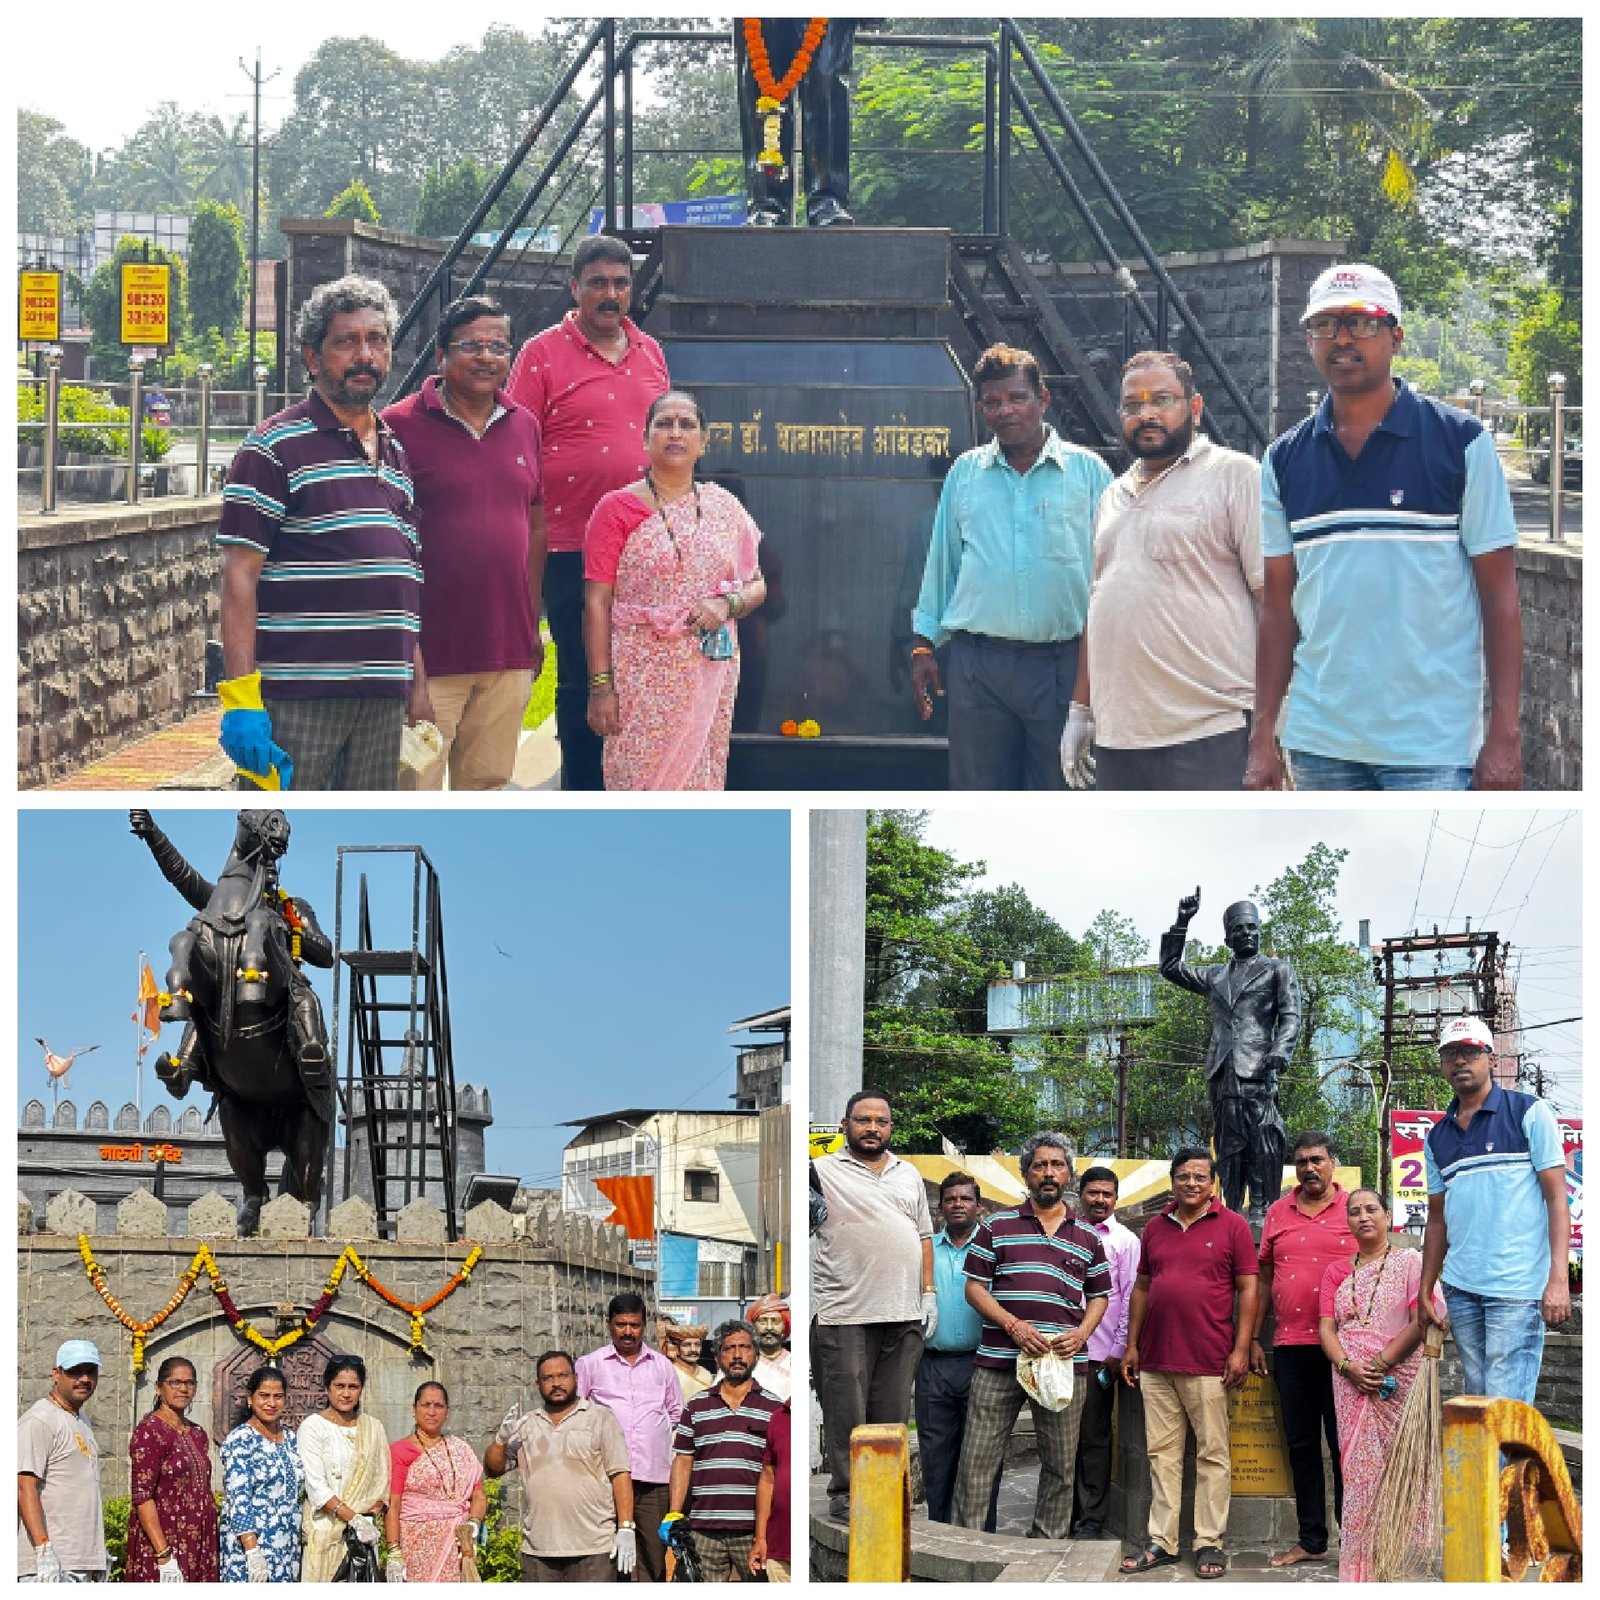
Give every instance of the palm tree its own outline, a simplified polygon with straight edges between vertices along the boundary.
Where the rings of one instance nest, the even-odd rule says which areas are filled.
[[[195,195],[195,166],[197,150],[191,121],[174,102],[164,102],[117,154],[118,178],[122,204],[131,208],[154,211],[186,212]]]
[[[235,205],[243,214],[249,211],[253,152],[249,114],[241,113],[229,123],[214,114],[195,120],[194,131],[197,146],[196,163],[201,197]]]

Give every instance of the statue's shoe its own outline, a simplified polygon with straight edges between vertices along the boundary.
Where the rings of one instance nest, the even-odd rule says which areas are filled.
[[[174,1098],[183,1099],[196,1078],[193,1069],[184,1065],[176,1056],[166,1054],[159,1057],[155,1064],[155,1073],[158,1079]]]
[[[786,217],[776,208],[760,207],[751,210],[746,221],[746,226],[761,227],[779,227],[788,225]]]
[[[825,197],[809,208],[808,219],[810,226],[819,228],[834,226],[854,226],[854,218],[838,200],[830,196]]]

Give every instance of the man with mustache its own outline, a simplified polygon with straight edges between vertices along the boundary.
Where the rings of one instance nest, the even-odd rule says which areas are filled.
[[[966,1258],[967,1301],[984,1321],[972,1376],[952,1517],[957,1526],[981,1529],[988,1513],[993,1482],[1022,1405],[1029,1404],[1041,1463],[1030,1537],[1060,1540],[1069,1535],[1079,1431],[1090,1373],[1087,1343],[1105,1314],[1111,1289],[1111,1273],[1100,1237],[1074,1214],[1067,1198],[1074,1180],[1072,1143],[1061,1133],[1042,1132],[1025,1140],[1017,1160],[1030,1197],[1015,1209],[999,1212],[981,1223]],[[1019,1354],[1037,1358],[1049,1353],[1072,1360],[1072,1399],[1063,1410],[1051,1410],[1030,1397],[1018,1376]]]
[[[299,311],[296,334],[314,393],[265,420],[248,435],[228,471],[217,541],[221,549],[221,626],[225,679],[217,687],[224,708],[220,742],[239,770],[238,787],[358,790],[396,788],[403,725],[433,718],[422,663],[417,657],[422,579],[410,468],[403,446],[373,407],[390,367],[397,312],[388,290],[376,280],[352,276],[316,288]]]
[[[651,403],[671,386],[661,346],[626,316],[631,300],[634,258],[623,239],[599,235],[585,239],[573,253],[570,289],[575,304],[562,321],[527,340],[518,355],[508,387],[513,400],[532,414],[540,427],[543,504],[533,510],[534,539],[543,533],[547,545],[542,594],[556,656],[556,729],[561,751],[561,788],[601,791],[603,740],[588,727],[589,672],[583,639],[585,534],[591,513],[603,495],[642,478],[646,469],[645,418]]]
[[[1049,399],[1036,359],[1024,350],[998,344],[982,353],[971,374],[979,408],[994,438],[958,458],[944,480],[912,623],[910,672],[914,703],[923,722],[932,719],[934,698],[947,694],[934,650],[949,640],[949,785],[956,789],[1062,789],[1060,747],[1078,667],[1089,596],[1091,533],[1097,503],[1112,476],[1098,456],[1059,437],[1044,418]]]
[[[687,1518],[690,1538],[705,1581],[737,1582],[749,1574],[756,1529],[757,1492],[766,1464],[768,1430],[783,1406],[755,1383],[756,1345],[754,1328],[742,1318],[722,1323],[712,1336],[721,1380],[689,1402],[676,1429],[670,1485],[670,1510],[659,1525],[662,1542],[670,1542],[674,1524]]]
[[[1522,638],[1515,565],[1517,528],[1493,439],[1478,418],[1420,395],[1390,373],[1404,339],[1400,298],[1388,275],[1368,263],[1332,266],[1314,281],[1303,318],[1310,355],[1329,391],[1314,415],[1280,437],[1265,454],[1261,484],[1264,581],[1257,649],[1255,712],[1244,786],[1253,789],[1281,789],[1287,776],[1298,790],[1522,788],[1519,712]],[[1293,687],[1278,749],[1278,721],[1292,673]],[[1489,702],[1487,731],[1482,717],[1486,676]]]
[[[1455,1096],[1425,1142],[1428,1207],[1417,1318],[1423,1328],[1440,1321],[1432,1300],[1435,1285],[1442,1280],[1449,1323],[1462,1364],[1464,1393],[1534,1402],[1546,1327],[1559,1328],[1571,1317],[1568,1265],[1571,1225],[1561,1129],[1548,1105],[1531,1094],[1493,1084],[1494,1034],[1480,1018],[1463,1016],[1445,1024],[1439,1039],[1440,1064]]]
[[[912,1384],[925,1341],[938,1327],[931,1219],[922,1178],[915,1168],[889,1152],[894,1120],[889,1099],[879,1091],[861,1090],[848,1099],[842,1125],[846,1146],[811,1162],[827,1206],[826,1223],[814,1234],[812,1358],[813,1380],[823,1417],[830,1518],[848,1520],[851,1431],[865,1423],[907,1423],[910,1417]]]
[[[484,1454],[485,1474],[497,1478],[515,1463],[522,1488],[524,1525],[520,1559],[522,1581],[610,1582],[632,1575],[637,1555],[633,1488],[628,1468],[628,1450],[621,1426],[607,1407],[581,1395],[572,1357],[565,1351],[551,1350],[537,1357],[534,1374],[544,1408],[524,1414],[514,1404]]]
[[[81,1412],[98,1387],[100,1353],[91,1341],[76,1339],[63,1342],[56,1352],[50,1391],[23,1414],[18,1426],[18,1578],[28,1582],[101,1582],[107,1572],[98,1448],[93,1430]]]
[[[1106,790],[1237,790],[1242,782],[1253,698],[1256,609],[1262,586],[1259,522],[1259,467],[1251,457],[1216,445],[1197,431],[1205,410],[1190,365],[1172,353],[1151,350],[1134,355],[1122,368],[1121,429],[1134,464],[1101,495],[1095,518],[1093,576],[1076,686],[1060,749],[1068,786]]]
[[[451,790],[502,790],[511,779],[530,690],[544,658],[538,623],[545,553],[540,474],[541,438],[537,421],[505,391],[513,347],[509,314],[492,296],[480,294],[456,300],[443,312],[435,336],[436,371],[417,392],[383,411],[383,419],[403,442],[411,464],[425,575],[420,649],[427,661],[429,692],[445,750],[432,766],[402,787],[440,790],[448,773]]]

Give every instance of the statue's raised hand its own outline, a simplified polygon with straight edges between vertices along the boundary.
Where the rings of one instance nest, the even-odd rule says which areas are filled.
[[[1192,896],[1185,896],[1180,899],[1177,915],[1177,925],[1186,926],[1197,913],[1200,905],[1201,895],[1200,887],[1198,885],[1195,892]]]
[[[157,833],[157,828],[149,809],[132,809],[129,813],[131,831],[135,836],[147,841]]]

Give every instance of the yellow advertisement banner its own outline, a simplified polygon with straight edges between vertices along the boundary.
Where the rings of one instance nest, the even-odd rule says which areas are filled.
[[[50,343],[59,339],[62,277],[59,271],[21,271],[18,337],[22,341]]]
[[[170,293],[171,269],[168,265],[127,262],[121,265],[121,342],[128,345],[160,347],[170,343]]]

